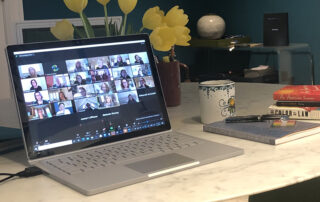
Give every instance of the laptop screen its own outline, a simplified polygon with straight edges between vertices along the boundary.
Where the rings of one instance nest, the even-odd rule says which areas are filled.
[[[105,38],[86,39],[60,42],[52,42],[9,46],[7,50],[13,82],[17,100],[28,155],[31,160],[42,157],[66,152],[97,145],[154,133],[170,129],[170,125],[164,102],[159,80],[147,34]]]

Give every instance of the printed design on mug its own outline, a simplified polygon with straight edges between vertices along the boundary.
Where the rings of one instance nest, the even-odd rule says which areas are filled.
[[[235,98],[233,95],[232,97],[228,99],[228,110],[230,114],[230,115],[234,115],[235,111]]]
[[[235,97],[233,96],[231,96],[227,101],[223,99],[220,99],[219,102],[219,106],[221,110],[221,114],[223,117],[227,117],[225,116],[229,115],[233,116],[235,112]]]
[[[228,91],[229,93],[229,90],[234,88],[235,87],[234,84],[233,85],[217,86],[199,86],[199,90],[206,91],[207,97],[209,100],[209,97],[212,97],[212,93],[211,95],[210,92],[215,92],[220,90],[224,91]]]

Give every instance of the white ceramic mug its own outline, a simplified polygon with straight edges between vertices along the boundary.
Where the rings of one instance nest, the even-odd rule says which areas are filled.
[[[227,117],[235,115],[235,82],[228,80],[213,80],[211,81],[207,81],[199,83],[200,106],[201,122],[205,124],[223,120]]]

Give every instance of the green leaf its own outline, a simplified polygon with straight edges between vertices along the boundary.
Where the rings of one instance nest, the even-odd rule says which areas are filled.
[[[124,30],[126,30],[127,18],[127,14],[125,14],[124,17],[123,23],[121,27],[121,35],[125,35],[126,31]]]
[[[120,34],[120,30],[119,30],[117,25],[116,22],[112,22],[112,19],[109,23],[109,27],[110,35],[112,36],[116,36]]]
[[[80,38],[86,38],[86,36],[84,32],[82,31],[84,30],[81,30],[75,26],[73,25],[72,25],[75,31],[75,32],[79,37]]]
[[[115,28],[114,24],[110,23],[109,23],[108,27],[109,25],[109,31],[111,36],[115,36]]]
[[[88,38],[94,38],[95,36],[94,32],[90,23],[88,19],[84,13],[82,13],[84,12],[80,13],[80,16],[82,20],[86,34]]]
[[[110,36],[110,29],[108,19],[107,8],[105,4],[104,8],[105,18],[105,22],[106,36]]]
[[[132,24],[128,24],[126,34],[133,34],[134,33],[133,26]]]

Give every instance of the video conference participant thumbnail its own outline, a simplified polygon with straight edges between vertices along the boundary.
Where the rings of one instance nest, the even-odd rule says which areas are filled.
[[[118,97],[120,105],[131,104],[138,103],[139,101],[138,94],[137,96],[137,91],[130,91],[126,92],[118,93]]]
[[[133,77],[151,76],[151,72],[150,65],[148,64],[145,64],[141,65],[135,65],[131,66],[132,71],[133,75]]]
[[[113,77],[110,69],[101,69],[99,70],[95,70],[94,73],[94,77],[92,71],[93,70],[89,70],[89,71],[91,75],[92,80],[94,80],[94,82],[102,82],[109,81],[113,80]]]
[[[87,85],[82,85],[76,86],[76,91],[73,96],[74,96],[74,99],[76,99],[88,97],[96,96],[96,91],[95,93],[94,86],[91,84]]]
[[[61,88],[68,87],[72,86],[70,84],[70,82],[68,74],[61,74],[57,75],[52,75],[46,76],[46,80],[48,89],[57,88]]]
[[[98,57],[88,58],[88,62],[90,67],[90,70],[104,69],[108,69],[112,67],[111,66],[110,61],[108,56],[101,56],[103,57]]]
[[[70,101],[67,101],[63,102],[58,102],[54,103],[54,108],[56,113],[55,114],[56,116],[60,116],[72,114],[73,112],[72,102]]]
[[[87,59],[85,58],[81,59],[76,59],[70,60],[66,60],[66,64],[68,72],[70,73],[81,72],[88,71],[89,69],[89,64]]]
[[[20,77],[20,78],[24,79],[25,78],[35,78],[39,77],[44,76],[44,74],[43,67],[41,63],[35,63],[37,64],[32,64],[22,65],[18,66]]]
[[[47,90],[47,87],[45,77],[35,77],[37,78],[22,79],[21,82],[23,90],[23,92],[31,92],[35,91],[36,92],[44,90]]]
[[[113,67],[120,67],[129,66],[130,64],[129,55],[127,54],[122,54],[118,55],[115,55],[109,56],[111,65]]]
[[[154,87],[154,81],[152,77],[151,76],[147,76],[145,77],[139,77],[134,79],[135,81],[136,88],[139,89],[150,88]]]
[[[68,87],[66,88],[65,88],[49,90],[49,96],[50,102],[57,102],[62,101],[73,100],[73,97],[72,88]]]
[[[121,92],[126,91],[135,90],[136,88],[132,79],[119,79],[121,80],[116,80],[114,81],[116,88],[117,92]]]
[[[51,105],[49,104],[44,104],[46,105],[27,106],[26,108],[29,121],[30,120],[36,120],[40,119],[51,118],[52,116],[52,112]]]
[[[33,92],[28,93],[24,93],[24,96],[26,105],[40,105],[47,104],[49,103],[49,99],[48,92],[47,90],[43,91]]]
[[[83,85],[92,83],[92,79],[91,78],[89,74],[88,76],[88,72],[79,72],[77,73],[71,73],[69,74],[70,78],[70,81],[71,85]]]
[[[45,62],[43,63],[43,67],[45,75],[51,75],[60,74],[64,74],[68,73],[65,61],[56,61],[52,62]]]
[[[117,94],[103,94],[105,95],[101,95],[97,97],[99,105],[99,108],[108,108],[120,106],[120,105]]]
[[[129,79],[133,77],[132,70],[130,66],[126,66],[128,67],[113,68],[112,71],[112,72],[114,79]]]
[[[74,101],[75,103],[76,110],[77,112],[81,112],[92,111],[98,108],[98,106],[97,97],[92,97],[88,98],[78,99]]]
[[[100,83],[95,83],[94,86],[95,92],[98,94],[112,94],[116,92],[116,90],[113,82],[102,82]]]
[[[129,59],[132,65],[133,64],[142,64],[149,63],[148,57],[146,52],[136,52],[138,53],[133,53],[129,54]]]

